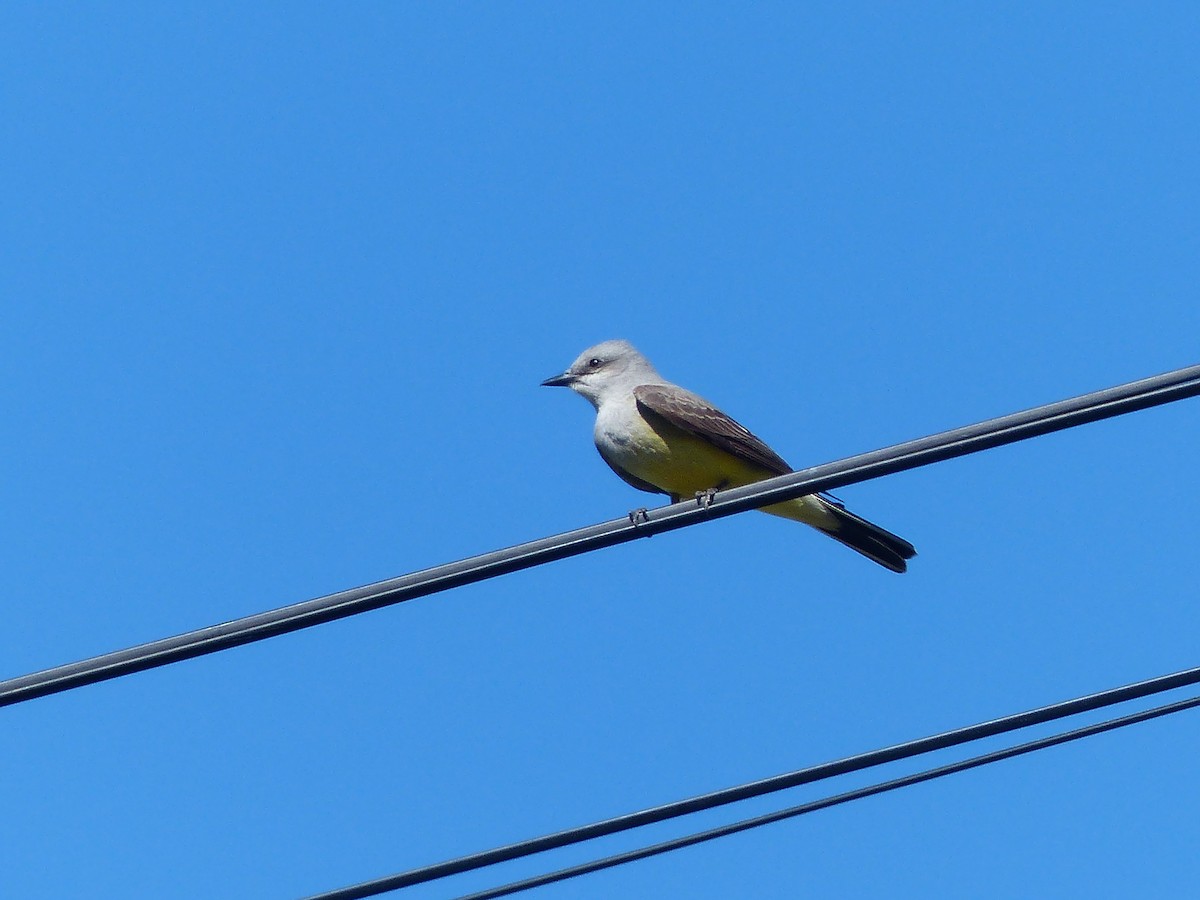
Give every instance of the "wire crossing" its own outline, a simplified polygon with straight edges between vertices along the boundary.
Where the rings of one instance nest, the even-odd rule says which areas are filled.
[[[470,894],[458,900],[489,900],[676,850],[867,797],[877,795],[971,769],[1190,709],[1200,707],[1200,696],[1198,696],[1009,747],[918,773],[846,792],[654,845],[617,854],[601,859]]]
[[[356,900],[435,880],[710,809],[914,757],[1184,687],[1200,684],[1200,666],[1185,670],[896,745],[682,800],[490,850],[427,866],[313,896],[307,900]]]
[[[0,706],[7,706],[274,637],[538,565],[752,509],[969,454],[1064,429],[1200,395],[1200,369],[1197,365],[997,418],[718,493],[709,506],[687,501],[652,510],[635,522],[633,516],[602,523],[246,617],[0,682]]]

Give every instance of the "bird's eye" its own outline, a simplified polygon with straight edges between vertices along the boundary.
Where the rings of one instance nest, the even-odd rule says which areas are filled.
[[[602,360],[599,358],[592,358],[588,361],[588,365],[592,368],[599,368],[602,364]]]

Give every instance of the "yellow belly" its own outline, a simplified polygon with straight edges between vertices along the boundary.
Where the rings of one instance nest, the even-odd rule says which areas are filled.
[[[621,458],[621,465],[632,474],[672,495],[685,498],[709,489],[740,486],[771,477],[772,473],[760,467],[752,465],[700,438],[679,429],[663,428],[661,433],[648,427],[636,435],[629,453]]]
[[[626,436],[629,440],[619,460],[620,466],[636,477],[679,499],[685,500],[702,491],[738,487],[773,477],[776,473],[747,462],[690,433],[664,423],[656,430],[643,421]],[[832,519],[824,504],[812,495],[762,508],[763,512],[819,526],[829,524]]]

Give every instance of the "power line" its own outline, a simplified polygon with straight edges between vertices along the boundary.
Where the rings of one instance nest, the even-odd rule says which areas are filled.
[[[688,501],[649,511],[643,519],[622,518],[499,550],[362,587],[348,590],[0,682],[0,706],[5,706],[243,645],[564,558],[820,491],[827,490],[1190,397],[1200,395],[1200,366],[1194,366],[1005,416],[719,493],[706,508]]]
[[[307,900],[357,900],[555,849],[760,796],[948,748],[1183,687],[1200,684],[1200,666],[946,732],[709,793],[509,845],[315,895]]]
[[[491,900],[526,890],[658,855],[867,797],[876,795],[1080,739],[1200,706],[1199,696],[1016,745],[932,769],[842,793],[650,846],[620,853],[604,858],[463,896],[457,900]]]

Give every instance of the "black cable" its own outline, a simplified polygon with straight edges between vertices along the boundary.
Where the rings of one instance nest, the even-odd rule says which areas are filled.
[[[457,900],[490,900],[690,846],[863,798],[880,794],[1094,735],[1200,706],[1200,696],[1050,736],[921,772],[839,794],[646,847],[620,853],[604,858],[463,896]]]
[[[504,862],[744,800],[897,761],[1183,687],[1200,683],[1200,666],[1016,714],[837,760],[597,822],[315,895],[307,900],[356,900]]]
[[[635,523],[630,516],[246,617],[0,682],[0,706],[5,706],[239,646],[556,560],[812,493],[832,489],[1059,430],[1190,397],[1200,395],[1200,365],[1182,369],[819,466],[717,494],[708,507],[689,501],[652,510]]]

